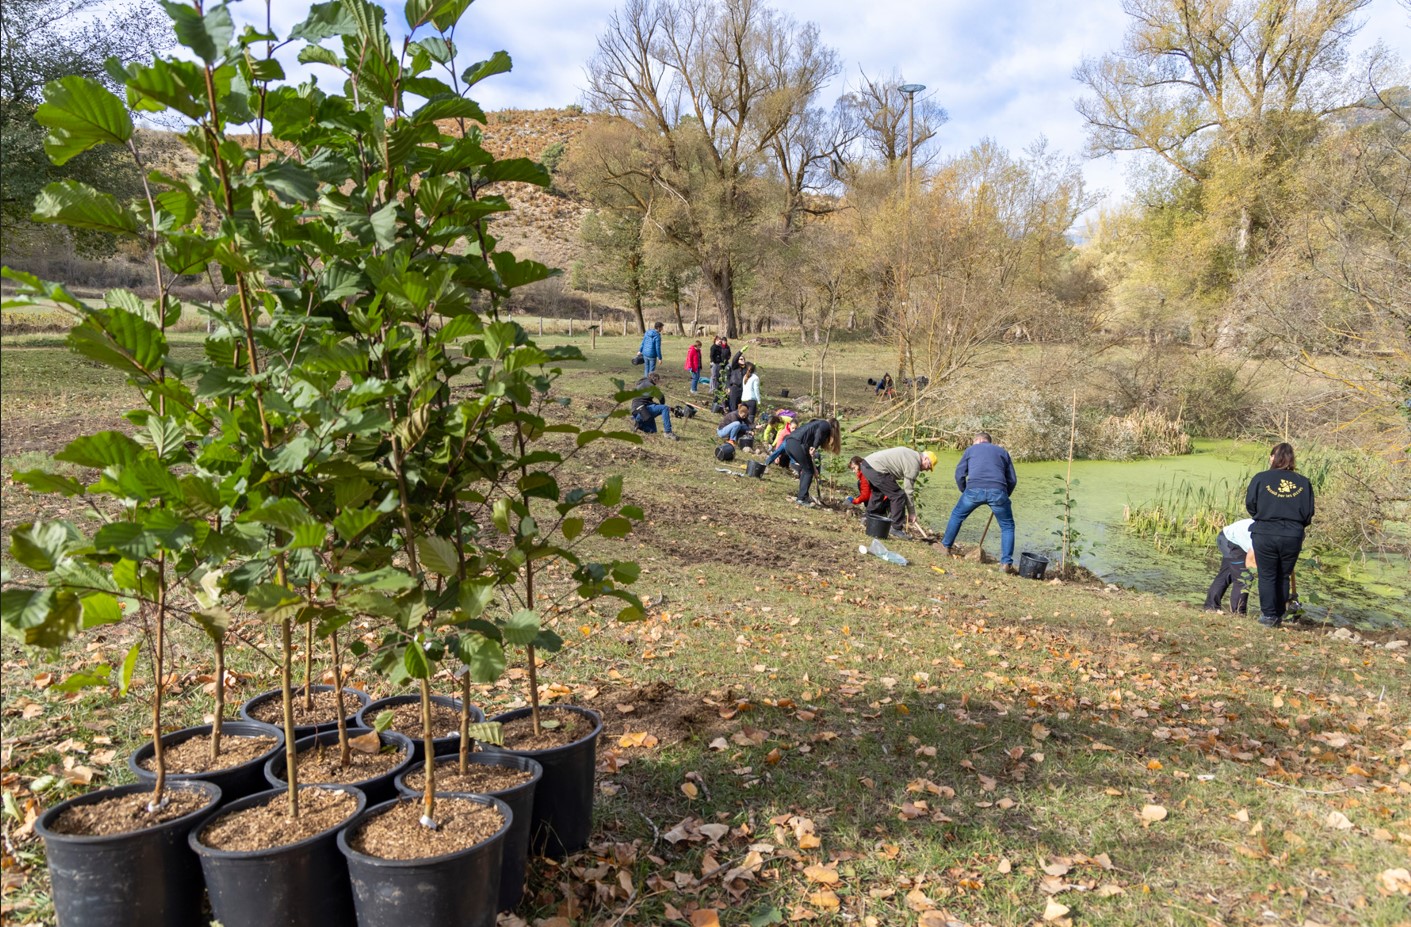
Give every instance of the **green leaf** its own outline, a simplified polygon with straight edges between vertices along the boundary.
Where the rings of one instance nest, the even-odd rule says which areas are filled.
[[[501,73],[509,72],[512,68],[512,61],[508,53],[504,51],[496,51],[489,60],[476,63],[467,68],[462,77],[463,82],[469,87],[490,76]]]
[[[458,22],[473,0],[443,0],[436,7],[431,20],[438,30],[444,32],[449,30]]]
[[[503,737],[502,724],[498,722],[480,722],[467,725],[467,735],[469,739],[497,745],[503,745]]]
[[[457,638],[456,656],[467,668],[473,682],[485,684],[498,681],[506,669],[506,659],[503,648],[499,642],[478,634],[465,634]]]
[[[486,581],[477,583],[463,583],[459,585],[458,600],[459,610],[464,613],[464,617],[472,619],[480,617],[493,599],[497,585],[492,581]]]
[[[530,610],[520,610],[513,614],[502,626],[502,633],[507,643],[518,646],[525,646],[533,643],[540,631],[540,620],[537,612]]]
[[[473,100],[454,94],[442,94],[431,98],[413,114],[413,123],[424,123],[443,119],[466,118],[485,123],[485,116],[480,106]]]
[[[319,178],[307,169],[290,161],[278,161],[259,170],[256,175],[264,184],[284,201],[293,204],[308,204],[316,200],[319,190]]]
[[[142,526],[127,521],[120,521],[103,525],[95,535],[94,544],[100,550],[115,551],[132,560],[140,560],[151,556],[156,553],[159,547],[159,539],[154,535],[144,530]]]
[[[122,610],[116,597],[108,593],[98,592],[79,596],[82,609],[82,625],[84,629],[120,622],[123,618]]]
[[[412,638],[407,644],[403,660],[406,671],[412,678],[421,679],[429,679],[432,673],[432,667],[429,659],[419,640]]]
[[[582,532],[584,527],[584,519],[575,517],[564,519],[561,526],[561,531],[565,539],[571,541],[578,537]]]
[[[619,516],[614,516],[604,520],[597,528],[597,533],[606,538],[618,538],[627,536],[632,531],[632,524],[630,520]]]
[[[123,209],[115,197],[74,180],[64,180],[46,185],[36,199],[32,218],[36,221],[62,224],[72,228],[85,229],[115,234],[137,235],[139,226],[133,214]]]
[[[51,589],[27,589],[19,587],[14,587],[0,590],[0,618],[6,626],[18,630],[22,630],[41,625],[52,606],[55,590]]]
[[[377,511],[369,508],[358,508],[354,509],[343,509],[333,520],[334,530],[343,541],[350,543],[379,520],[381,516]]]
[[[119,680],[119,697],[125,697],[130,687],[133,674],[142,644],[139,639],[128,651],[121,668]]]
[[[396,229],[397,223],[396,202],[389,202],[381,208],[372,213],[369,219],[375,238],[376,243],[383,248],[392,248],[396,242]]]
[[[354,34],[358,30],[355,22],[343,3],[337,0],[329,2],[312,4],[306,19],[291,31],[290,38],[315,42],[331,37]]]
[[[62,521],[43,522],[22,524],[12,531],[10,551],[12,557],[21,564],[38,572],[51,572],[82,542],[82,537],[74,526]]]
[[[492,510],[492,522],[501,533],[507,535],[511,533],[510,518],[512,503],[508,498],[500,498],[495,501]]]
[[[28,486],[36,492],[69,496],[81,495],[84,491],[84,485],[75,479],[41,470],[32,470],[12,473],[12,478],[15,482]]]
[[[373,722],[372,729],[380,733],[389,730],[395,719],[395,712],[389,709],[379,712]]]
[[[205,105],[199,96],[204,90],[202,84],[204,77],[203,69],[193,62],[158,58],[148,66],[136,65],[128,71],[125,82],[128,100],[135,110],[158,111],[164,108],[173,109],[192,119],[198,119],[206,114]]]
[[[125,372],[154,376],[167,354],[167,342],[159,329],[149,321],[127,310],[114,308],[99,311],[71,330],[67,339],[69,345],[78,353]]]
[[[519,182],[528,183],[547,188],[552,183],[552,178],[548,170],[539,162],[526,158],[511,158],[498,160],[486,166],[481,172],[483,180],[493,182]]]
[[[214,256],[214,246],[208,239],[198,234],[183,232],[168,234],[157,247],[158,259],[175,274],[190,274],[202,272]]]
[[[103,431],[97,433],[76,438],[53,457],[57,460],[97,469],[126,465],[140,457],[143,451],[140,445],[127,435],[116,431]]]
[[[24,629],[24,640],[26,644],[51,649],[60,647],[72,640],[82,628],[81,607],[77,596],[66,590],[55,590],[46,613],[42,622]]]
[[[461,560],[458,551],[452,542],[445,538],[433,536],[416,538],[416,546],[424,568],[446,577],[455,577],[459,572]]]
[[[213,642],[218,642],[223,639],[229,628],[232,617],[225,608],[215,607],[217,608],[199,610],[192,613],[191,617],[202,629]]]
[[[203,15],[191,6],[171,0],[164,0],[163,5],[173,20],[172,27],[180,44],[189,49],[209,65],[221,59],[234,34],[234,25],[229,11],[224,4],[213,7]]]
[[[81,670],[74,673],[52,686],[55,691],[62,692],[75,692],[85,688],[110,686],[111,668],[108,664],[100,664],[88,670]]]
[[[44,142],[45,150],[54,164],[63,165],[75,156],[101,144],[125,144],[133,135],[133,125],[126,108],[118,97],[94,80],[78,76],[68,76],[47,84],[44,91],[45,101],[35,111],[35,120],[49,130]]]

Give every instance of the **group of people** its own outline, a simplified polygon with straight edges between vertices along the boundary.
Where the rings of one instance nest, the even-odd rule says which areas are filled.
[[[1221,567],[1205,598],[1206,610],[1219,610],[1228,590],[1230,612],[1247,613],[1249,571],[1257,572],[1262,626],[1280,627],[1293,597],[1294,568],[1300,554],[1305,532],[1315,513],[1311,481],[1295,470],[1295,451],[1289,443],[1279,443],[1271,450],[1269,468],[1252,478],[1244,500],[1249,516],[1225,527],[1216,538]],[[989,508],[1001,531],[1001,569],[1014,573],[1015,524],[1010,499],[1018,483],[1012,457],[985,432],[978,432],[956,466],[955,481],[959,493],[940,543],[949,554],[968,515],[983,505]],[[905,540],[923,531],[916,519],[916,479],[937,465],[936,453],[898,446],[848,460],[859,490],[846,501],[863,507],[867,515],[891,521],[890,536]],[[812,506],[811,490],[820,465],[819,451],[840,454],[841,430],[834,417],[797,424],[799,416],[791,410],[779,410],[769,416],[762,434],[767,466],[778,463],[798,468],[799,484],[794,503]],[[760,403],[760,381],[756,366],[745,358],[748,344],[732,356],[728,340],[717,335],[710,349],[709,389],[718,397],[724,376],[723,416],[716,436],[736,447],[753,440]],[[659,401],[657,365],[661,359],[661,322],[645,333],[640,353],[647,367],[630,410],[639,430],[654,434],[660,416],[665,434],[674,441],[669,407]],[[691,378],[690,393],[695,396],[704,377],[700,340],[689,347],[684,367]],[[868,381],[880,397],[895,394],[891,375],[885,373],[881,379]]]

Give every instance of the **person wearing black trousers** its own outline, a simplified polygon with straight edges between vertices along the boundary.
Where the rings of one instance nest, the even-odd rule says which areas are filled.
[[[721,376],[730,360],[730,350],[728,342],[722,336],[717,336],[711,347],[709,356],[711,367],[710,389],[713,397],[718,397],[723,394],[723,382]]]
[[[746,363],[744,355],[750,345],[746,344],[731,360],[727,374],[727,382],[728,388],[726,409],[736,408],[742,401],[746,373],[745,368]]]
[[[1205,610],[1211,612],[1224,611],[1221,604],[1226,591],[1230,592],[1229,613],[1247,614],[1248,593],[1245,587],[1245,572],[1255,566],[1250,530],[1254,523],[1253,519],[1246,518],[1231,523],[1217,534],[1217,548],[1221,561],[1220,571],[1209,588],[1204,605]]]
[[[1257,566],[1261,616],[1260,625],[1276,628],[1281,625],[1287,609],[1292,574],[1301,549],[1305,531],[1315,515],[1313,489],[1308,478],[1296,472],[1294,448],[1286,442],[1274,445],[1270,457],[1270,468],[1253,477],[1246,494],[1246,509],[1255,521],[1250,533]]]
[[[822,447],[835,454],[840,453],[840,428],[836,419],[816,419],[801,426],[791,433],[765,461],[766,467],[784,454],[800,467],[799,489],[793,501],[802,505],[813,505],[809,494],[816,471],[813,453]]]

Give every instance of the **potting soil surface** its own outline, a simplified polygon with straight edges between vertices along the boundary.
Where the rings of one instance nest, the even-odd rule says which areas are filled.
[[[420,824],[422,805],[420,799],[407,800],[369,820],[349,834],[348,843],[355,850],[377,858],[404,860],[432,858],[466,849],[494,835],[502,827],[503,819],[496,808],[467,800],[441,797],[436,800],[434,817],[437,823],[435,831]]]
[[[569,745],[592,732],[593,725],[588,719],[576,713],[546,711],[541,714],[541,722],[557,723],[554,727],[543,726],[539,735],[534,733],[532,716],[515,719],[502,725],[503,746],[516,751],[531,751],[549,749]]]
[[[363,753],[356,749],[350,750],[350,760],[346,767],[341,764],[339,747],[336,742],[329,745],[320,745],[311,750],[305,749],[297,755],[297,768],[299,783],[304,784],[337,783],[350,784],[360,782],[385,774],[401,763],[405,757],[403,751],[395,747],[385,752]]]
[[[220,816],[202,830],[198,839],[206,847],[233,852],[272,849],[293,844],[336,827],[353,815],[357,806],[356,799],[347,792],[314,788],[300,788],[299,793],[299,817],[290,819],[286,794],[281,792],[263,804]]]
[[[296,692],[293,699],[294,724],[301,726],[314,725],[336,722],[338,718],[338,692],[327,690],[312,693],[312,708],[308,708],[302,693]],[[281,727],[284,721],[282,700],[276,697],[256,704],[248,712],[254,719]],[[344,717],[352,717],[361,706],[356,696],[344,693],[343,704]]]
[[[210,759],[211,738],[207,735],[199,735],[164,748],[164,757],[168,774],[195,774],[227,769],[258,758],[270,750],[276,742],[275,738],[267,737],[234,736],[223,733],[221,740],[221,752],[214,763]],[[140,763],[143,769],[155,771],[155,756],[149,756]]]
[[[399,705],[391,709],[393,714],[392,729],[416,740],[423,738],[423,727],[421,721],[421,707],[418,701]],[[453,708],[433,703],[431,707],[431,726],[434,738],[458,735],[460,727],[460,713]]]
[[[500,766],[469,763],[466,774],[461,774],[455,762],[436,766],[435,788],[437,792],[470,792],[482,794],[507,790],[530,780],[533,775],[528,771]],[[419,789],[424,788],[424,772],[418,771],[407,776],[405,781],[410,788]]]
[[[57,833],[78,836],[108,836],[142,830],[199,810],[208,804],[210,798],[202,792],[192,789],[167,788],[164,792],[166,805],[150,813],[146,807],[152,796],[150,791],[102,799],[95,802],[71,807],[56,818],[50,828]]]

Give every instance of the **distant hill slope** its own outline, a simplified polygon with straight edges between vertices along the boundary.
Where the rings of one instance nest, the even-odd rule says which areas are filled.
[[[524,184],[510,184],[502,191],[515,208],[511,213],[496,218],[495,230],[503,245],[522,258],[530,258],[567,271],[581,255],[577,232],[588,207],[570,198]],[[560,143],[569,149],[595,118],[574,109],[550,110],[504,110],[488,113],[483,132],[486,147],[498,157],[525,157],[538,160],[553,146]]]

